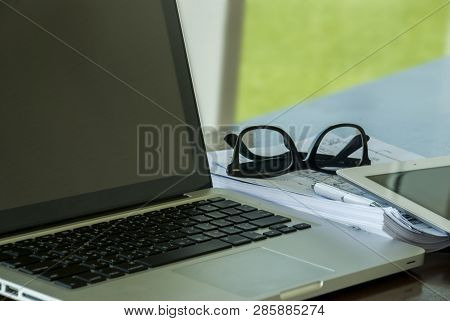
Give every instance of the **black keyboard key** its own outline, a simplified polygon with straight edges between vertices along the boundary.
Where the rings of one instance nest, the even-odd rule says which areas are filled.
[[[16,257],[25,256],[32,254],[32,251],[28,249],[16,247],[8,249],[7,249],[1,254],[8,256]]]
[[[222,219],[218,219],[220,220],[215,220],[210,222],[210,223],[215,225],[217,227],[225,227],[230,226],[233,224],[230,221]]]
[[[90,269],[93,270],[98,270],[109,266],[110,265],[106,262],[101,260],[94,260],[92,261],[88,261],[80,264],[80,265],[85,266]]]
[[[157,235],[159,236],[155,236],[146,238],[147,241],[154,244],[158,243],[162,243],[167,242],[171,239],[170,238],[164,235]]]
[[[243,232],[245,233],[241,233],[240,235],[245,237],[253,241],[258,241],[263,240],[267,238],[267,236],[261,234],[256,232]]]
[[[92,224],[92,228],[98,230],[102,230],[106,229],[110,226],[108,222],[99,222],[101,223],[97,223],[93,225]]]
[[[72,265],[70,266],[50,271],[47,271],[38,276],[41,278],[50,281],[52,281],[83,273],[88,271],[89,270],[87,267],[79,265]]]
[[[144,256],[147,256],[157,254],[161,252],[161,251],[157,249],[152,245],[153,246],[149,246],[140,248],[139,247],[136,251],[140,253],[144,254]]]
[[[13,243],[10,243],[6,244],[0,245],[0,253],[1,253],[7,250],[8,249],[10,249],[14,247],[14,244]]]
[[[221,212],[230,216],[238,215],[242,213],[243,213],[243,212],[234,208],[225,208],[227,209],[223,209],[219,212]]]
[[[183,210],[183,213],[188,214],[186,215],[192,216],[204,214],[205,213],[201,211],[196,209],[192,208],[193,209]]]
[[[71,251],[71,249],[69,248],[65,249],[60,249],[52,250],[48,253],[50,254],[54,254],[60,257],[63,257],[68,255]]]
[[[196,224],[197,222],[194,221],[190,219],[182,219],[175,222],[175,223],[180,226],[183,227],[189,227]]]
[[[218,230],[214,230],[214,231],[205,232],[204,234],[209,237],[212,238],[221,238],[227,236],[227,234],[219,231]]]
[[[12,258],[9,256],[5,256],[7,255],[0,254],[0,262],[2,262],[6,260]]]
[[[203,212],[210,212],[217,211],[218,209],[218,207],[211,205],[205,205],[201,206],[197,206],[197,210],[199,210]]]
[[[232,216],[227,218],[226,219],[226,220],[231,222],[235,224],[238,224],[243,223],[248,221],[249,220],[245,218],[240,216]]]
[[[256,208],[251,206],[245,205],[240,205],[235,208],[243,212],[250,212],[255,211],[258,209]]]
[[[242,204],[229,200],[222,200],[224,201],[215,202],[214,205],[216,207],[223,209],[238,206]]]
[[[268,231],[263,233],[263,234],[268,237],[274,237],[282,235],[282,233],[277,230],[272,230]]]
[[[105,257],[109,257],[115,255],[117,252],[117,250],[110,248],[101,248],[97,250],[94,253],[104,258]]]
[[[245,237],[238,235],[231,235],[221,239],[221,240],[231,244],[234,246],[244,245],[245,244],[251,243],[251,240]]]
[[[180,247],[184,247],[189,246],[195,244],[195,242],[187,238],[184,238],[180,239],[172,241],[172,242]],[[150,255],[159,254],[157,253],[153,253]]]
[[[243,224],[239,224],[234,227],[236,227],[244,231],[253,231],[258,229],[258,227],[249,223],[241,223]]]
[[[188,214],[187,216],[184,212],[183,214],[180,210],[180,212],[172,213],[171,216],[174,220],[179,219],[183,219],[188,217]]]
[[[273,216],[273,214],[269,212],[261,210],[260,210],[252,212],[244,213],[241,216],[246,218],[250,220],[255,220],[265,218],[271,216]]]
[[[205,235],[201,234],[198,234],[194,235],[188,236],[188,240],[189,239],[193,241],[198,242],[198,243],[207,241],[211,239],[211,238]]]
[[[44,272],[48,270],[48,271],[58,269],[62,267],[56,262],[52,261],[44,261],[46,262],[41,262],[21,267],[19,270],[28,274],[39,274]]]
[[[217,211],[212,212],[207,213],[205,214],[213,219],[221,219],[227,217],[227,215]]]
[[[25,248],[29,248],[33,246],[37,242],[33,239],[26,239],[24,240],[18,241],[14,244],[18,247]]]
[[[125,262],[125,258],[121,256],[113,255],[109,255],[102,258],[101,261],[108,263],[106,264],[115,265],[124,262]]]
[[[282,232],[284,234],[292,233],[297,231],[297,229],[293,227],[286,227],[278,229],[278,231]]]
[[[190,258],[226,249],[231,248],[231,245],[222,241],[218,240],[213,240],[178,249],[170,252],[164,253],[139,260],[137,261],[150,267],[156,267],[171,263]]]
[[[202,224],[197,224],[195,227],[202,230],[203,231],[209,231],[213,230],[217,228],[218,227],[214,225],[209,223],[204,223]]]
[[[19,267],[33,264],[39,262],[40,260],[36,258],[28,256],[21,256],[23,257],[19,257],[13,258],[13,257],[2,262],[2,265],[12,268],[19,268]]]
[[[274,230],[279,230],[279,229],[287,227],[287,225],[283,224],[275,224],[277,225],[273,225],[269,227],[269,229]]]
[[[128,274],[134,273],[145,270],[148,268],[144,265],[139,263],[134,262],[134,263],[129,262],[125,262],[117,265],[113,265],[112,267]]]
[[[215,198],[211,198],[207,199],[208,201],[212,203],[221,201],[226,200],[222,197],[213,197]]]
[[[152,221],[158,224],[161,224],[170,222],[171,220],[170,218],[163,216],[157,216],[153,218],[152,217]]]
[[[206,205],[210,203],[210,201],[206,200],[201,200],[199,201],[193,202],[193,204],[195,204],[197,206]]]
[[[187,227],[189,228],[185,228],[181,229],[181,232],[185,233],[187,235],[192,235],[197,234],[202,232],[203,231],[194,227]]]
[[[272,225],[284,223],[292,221],[290,220],[292,219],[277,215],[276,216],[272,216],[252,221],[251,223],[261,228],[267,227]]]
[[[238,234],[244,231],[241,230],[241,229],[231,226],[227,227],[226,227],[219,229],[220,231],[229,235]]]
[[[163,252],[170,251],[178,248],[178,245],[169,242],[167,243],[163,243],[155,245],[155,248]]]
[[[68,277],[56,281],[55,284],[70,289],[74,289],[82,287],[87,285],[87,283],[81,280],[72,277]]]
[[[100,282],[105,280],[107,279],[103,276],[92,272],[87,272],[75,276],[72,278],[78,279],[87,283],[92,284]]]
[[[53,260],[56,261],[60,264],[65,267],[76,264],[78,264],[82,263],[82,261],[76,258],[72,259],[68,258],[63,258],[61,259],[57,259]]]
[[[199,223],[205,223],[211,221],[212,219],[211,217],[204,215],[199,215],[191,217],[191,219]]]
[[[145,256],[143,253],[137,251],[137,250],[127,253],[122,253],[118,255],[122,257],[126,260],[129,261],[135,261],[137,259],[141,258]],[[159,245],[155,246],[156,247]]]
[[[98,270],[95,270],[94,272],[106,278],[111,279],[119,277],[124,275],[124,273],[116,269],[108,267],[103,268]]]
[[[292,226],[298,230],[302,230],[306,229],[311,228],[311,225],[306,223],[300,223]]]
[[[79,253],[74,255],[79,258],[84,262],[89,261],[95,261],[101,258],[101,256],[99,253],[95,252],[91,251],[93,252],[87,253]]]
[[[176,206],[176,208],[182,210],[191,209],[195,207],[195,205],[190,203],[186,203],[188,204],[184,204]]]
[[[55,254],[52,254],[48,252],[38,252],[31,255],[29,256],[38,259],[40,261],[44,261],[56,258],[57,257],[59,257]]]
[[[168,232],[172,232],[180,229],[180,226],[177,225],[171,222],[172,223],[162,225],[161,228],[163,230],[164,230]]]
[[[172,240],[182,238],[186,236],[186,234],[180,231],[173,231],[175,232],[171,232],[166,235]]]

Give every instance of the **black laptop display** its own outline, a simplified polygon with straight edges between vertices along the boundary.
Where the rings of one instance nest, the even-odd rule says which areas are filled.
[[[72,0],[64,1],[44,0],[13,3],[16,8],[27,15],[27,20],[4,5],[0,6],[0,71],[1,122],[0,131],[0,235],[27,228],[77,217],[96,212],[130,206],[151,200],[171,197],[211,186],[201,139],[172,140],[162,147],[177,151],[188,148],[188,169],[172,171],[174,164],[168,163],[173,154],[157,159],[148,154],[158,147],[145,142],[146,125],[159,129],[165,126],[199,128],[199,121],[180,33],[180,28],[168,30],[169,26],[178,25],[178,18],[174,14],[174,2],[137,0],[130,3],[119,1],[86,1]],[[167,26],[166,19],[173,20]],[[164,166],[165,171],[157,171]]]

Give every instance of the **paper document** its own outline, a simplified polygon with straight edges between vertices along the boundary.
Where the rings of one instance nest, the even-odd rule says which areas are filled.
[[[321,199],[314,198],[260,185],[254,185],[235,180],[231,180],[221,176],[213,175],[213,186],[219,188],[230,189],[243,194],[246,194],[298,210],[299,214],[306,213],[320,217],[331,221],[358,228],[364,222],[364,230],[376,234],[389,238],[391,238],[387,233],[382,230],[383,226],[383,210],[375,207],[367,207],[359,205],[355,205]]]

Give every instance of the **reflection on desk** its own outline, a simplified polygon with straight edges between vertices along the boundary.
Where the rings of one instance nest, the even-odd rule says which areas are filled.
[[[447,249],[442,251],[427,254],[425,258],[425,264],[419,268],[385,277],[314,298],[313,300],[379,300],[383,301],[392,300],[400,301],[411,300],[450,300],[450,251]]]

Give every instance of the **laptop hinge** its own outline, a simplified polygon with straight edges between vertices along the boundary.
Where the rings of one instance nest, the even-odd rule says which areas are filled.
[[[0,234],[0,240],[7,238],[18,236],[25,234],[29,234],[34,232],[38,232],[42,230],[57,228],[58,226],[70,224],[75,224],[83,222],[89,220],[100,218],[104,216],[122,212],[129,210],[133,210],[145,207],[156,206],[171,202],[172,202],[189,198],[189,196],[183,194],[158,200],[154,202],[145,203],[141,203],[136,205],[119,208],[112,210],[105,211],[86,215],[75,218],[42,225],[20,230],[16,231],[10,233]]]

